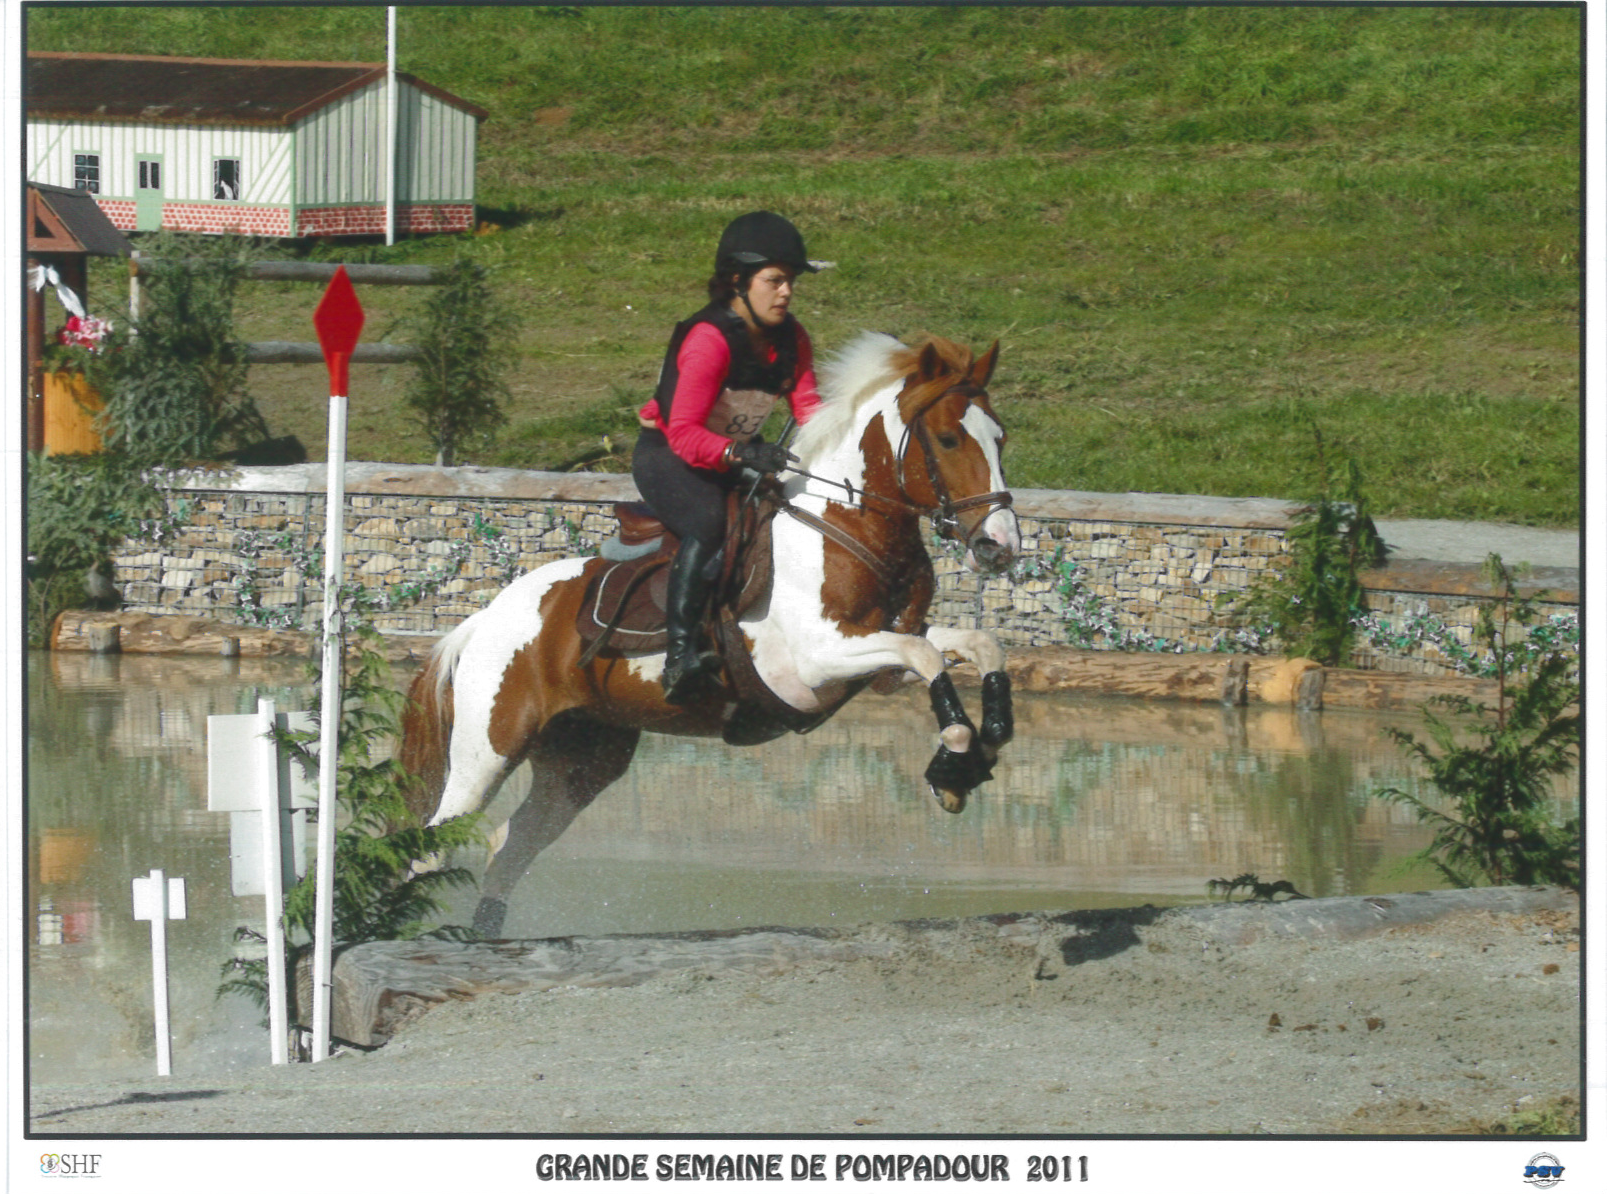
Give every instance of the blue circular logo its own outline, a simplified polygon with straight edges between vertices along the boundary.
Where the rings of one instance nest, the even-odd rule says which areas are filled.
[[[1543,1189],[1555,1186],[1562,1180],[1563,1167],[1554,1155],[1542,1152],[1532,1157],[1526,1167],[1524,1181],[1528,1184]]]

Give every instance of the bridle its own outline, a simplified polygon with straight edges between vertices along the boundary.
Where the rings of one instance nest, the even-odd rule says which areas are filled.
[[[878,494],[792,466],[785,471],[845,490],[850,499],[874,500],[931,517],[938,535],[969,546],[989,516],[995,511],[1013,507],[1013,495],[1006,489],[954,500],[941,475],[925,418],[927,412],[951,394],[963,393],[969,400],[983,392],[969,382],[961,382],[944,390],[920,407],[905,424],[896,454],[899,497]],[[883,561],[847,533],[772,493],[777,509],[794,517],[843,547],[885,582],[889,579]],[[912,433],[922,450],[929,485],[938,502],[934,506],[909,500],[905,468]],[[990,509],[977,520],[972,535],[966,536],[959,514],[983,505]]]
[[[949,395],[959,393],[972,400],[983,392],[969,382],[962,382],[943,391],[919,408],[906,423],[897,454],[900,492],[908,494],[904,472],[911,433],[922,449],[928,481],[937,499],[936,507],[916,507],[932,517],[934,528],[942,536],[968,544],[994,511],[1013,507],[1013,494],[1008,490],[996,491],[954,500],[936,464],[936,455],[926,423],[926,413]],[[989,507],[988,512],[975,521],[976,530],[968,537],[958,516],[960,512],[980,506]]]

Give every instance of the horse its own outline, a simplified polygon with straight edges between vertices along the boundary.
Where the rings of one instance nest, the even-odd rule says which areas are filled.
[[[511,891],[533,861],[601,791],[626,772],[643,731],[754,744],[820,724],[870,682],[887,692],[913,673],[928,686],[940,741],[924,777],[943,810],[959,814],[972,790],[991,777],[993,762],[1013,731],[1004,649],[989,632],[928,626],[936,576],[919,525],[926,514],[939,535],[964,546],[964,566],[983,575],[1004,571],[1020,549],[1020,531],[1000,463],[1006,435],[986,392],[1000,349],[996,341],[984,355],[935,336],[909,348],[891,336],[866,332],[820,370],[822,404],[790,444],[797,462],[772,485],[772,569],[767,591],[727,624],[740,633],[727,643],[725,679],[687,706],[667,704],[660,683],[663,651],[610,648],[588,655],[576,627],[588,583],[610,564],[597,557],[550,561],[513,582],[482,609],[444,636],[410,686],[399,751],[412,813],[432,825],[485,807],[517,766],[531,766],[530,792],[493,838],[473,927],[484,937],[498,936]],[[981,729],[967,715],[947,669],[949,656],[974,664],[982,675]],[[758,702],[735,687],[733,649],[762,683]]]

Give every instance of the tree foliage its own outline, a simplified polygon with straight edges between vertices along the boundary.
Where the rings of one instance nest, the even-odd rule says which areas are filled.
[[[110,452],[87,455],[29,455],[27,471],[27,565],[29,642],[44,647],[57,614],[85,599],[84,577],[91,570],[110,578],[112,554],[127,537],[145,537],[160,542],[175,530],[180,513],[170,508],[159,482],[167,475],[159,470],[144,469],[121,453]]]
[[[406,776],[397,760],[385,756],[385,745],[397,737],[404,695],[392,685],[389,666],[373,645],[379,634],[367,625],[357,629],[360,646],[342,681],[343,704],[338,741],[337,799],[344,819],[336,828],[332,928],[336,948],[365,941],[410,939],[425,935],[468,938],[471,931],[455,927],[431,928],[450,888],[474,885],[473,873],[462,867],[443,866],[415,871],[414,864],[482,840],[478,815],[459,816],[434,827],[421,825],[409,811],[402,793]],[[311,870],[286,894],[283,917],[291,969],[312,946],[316,915],[315,872]],[[236,991],[267,1007],[266,967],[263,959],[236,957],[223,964],[219,996]],[[282,733],[279,739],[309,776],[317,774],[318,760],[311,750],[321,732],[316,727],[310,731]],[[318,664],[313,663],[310,678],[318,692]],[[314,701],[315,724],[323,714]],[[257,936],[242,929],[236,938]]]
[[[1560,650],[1529,660],[1526,674],[1517,671],[1515,643],[1534,620],[1543,593],[1519,595],[1516,575],[1494,553],[1485,561],[1488,578],[1501,589],[1497,599],[1481,608],[1473,637],[1497,660],[1497,703],[1493,708],[1456,694],[1433,698],[1451,712],[1450,721],[1425,710],[1432,744],[1396,727],[1386,732],[1427,768],[1431,782],[1450,803],[1446,811],[1395,787],[1379,794],[1411,808],[1420,821],[1435,828],[1433,842],[1420,854],[1455,885],[1552,883],[1576,888],[1579,884],[1581,833],[1577,816],[1558,824],[1550,811],[1552,777],[1570,772],[1576,764],[1580,733],[1578,657]]]
[[[408,327],[413,344],[423,353],[403,397],[437,454],[438,465],[453,466],[459,451],[475,439],[488,443],[493,433],[507,420],[504,408],[509,392],[503,377],[512,359],[512,338],[504,320],[493,308],[487,268],[460,256],[444,268],[449,279],[435,289]]]
[[[98,424],[107,447],[141,462],[173,465],[214,458],[226,442],[241,446],[266,438],[267,429],[246,386],[249,369],[245,347],[234,330],[234,299],[254,244],[241,238],[160,233],[145,244],[139,320],[134,326],[120,325],[107,337],[105,350],[92,359],[86,372],[106,403]]]
[[[1357,632],[1356,620],[1367,612],[1366,594],[1359,573],[1383,561],[1384,547],[1370,514],[1360,469],[1348,455],[1331,461],[1320,429],[1314,427],[1316,494],[1294,514],[1287,536],[1291,564],[1280,574],[1260,580],[1232,605],[1230,621],[1238,625],[1271,625],[1288,656],[1307,657],[1330,667],[1349,659]]]

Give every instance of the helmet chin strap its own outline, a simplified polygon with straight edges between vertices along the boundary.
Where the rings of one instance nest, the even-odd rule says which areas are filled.
[[[763,326],[752,306],[747,293],[751,288],[753,279],[758,271],[754,273],[749,275],[746,285],[739,291],[739,295],[749,315],[751,326],[762,329]]]

